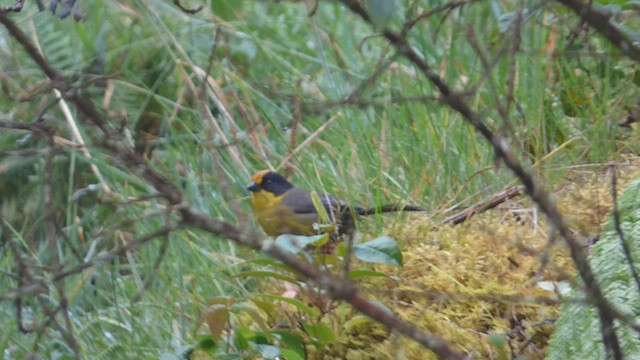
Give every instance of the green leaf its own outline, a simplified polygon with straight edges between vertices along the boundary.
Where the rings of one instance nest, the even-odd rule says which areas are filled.
[[[505,33],[511,26],[515,18],[516,18],[517,12],[508,12],[500,15],[498,19],[498,28],[500,33]]]
[[[232,277],[243,277],[266,278],[272,278],[293,283],[296,283],[297,281],[295,278],[275,272],[269,271],[246,271],[235,275]]]
[[[260,332],[256,332],[252,338],[251,339],[254,343],[259,344],[270,345],[273,343],[272,342],[268,336],[267,335],[267,334]]]
[[[640,9],[640,1],[638,0],[634,0],[630,1],[626,0],[620,0],[622,5],[624,9],[636,9],[634,10]]]
[[[320,252],[315,252],[312,257],[314,262],[319,263],[317,264],[322,264],[325,266],[333,266],[338,264],[341,263],[341,258],[335,255],[331,254],[324,254]]]
[[[229,312],[226,306],[221,304],[214,304],[207,309],[206,316],[206,321],[209,326],[210,331],[213,341],[216,342],[220,340],[222,333],[225,328],[229,318]]]
[[[251,299],[251,302],[254,303],[254,304],[268,315],[272,317],[275,311],[275,306],[273,302],[260,300],[258,299]]]
[[[283,268],[287,267],[289,266],[285,265],[278,261],[274,260],[271,258],[257,258],[255,259],[248,260],[245,262],[241,263],[241,266],[245,266],[247,264],[266,265]]]
[[[243,354],[231,353],[229,354],[220,355],[216,354],[215,359],[218,360],[244,360],[247,358],[241,355]],[[187,359],[191,359],[191,357],[187,357],[189,358],[185,358],[185,360]]]
[[[364,243],[359,244],[354,246],[353,251],[354,256],[363,261],[397,266],[402,266],[402,253],[396,241],[392,238],[387,236],[383,236]]]
[[[264,359],[275,359],[279,357],[280,355],[280,348],[276,347],[277,346],[263,344],[259,344],[254,347],[260,352]]]
[[[508,357],[506,342],[505,337],[501,335],[494,333],[489,335],[489,343],[493,345],[497,350],[498,354],[498,359],[501,360],[506,360],[510,357]]]
[[[352,280],[361,278],[382,277],[389,277],[389,275],[383,272],[381,272],[370,270],[366,270],[362,269],[360,270],[356,270],[350,271],[348,275],[349,279],[353,279]]]
[[[294,351],[289,349],[285,349],[281,348],[280,352],[283,358],[289,360],[305,360],[305,358]]]
[[[277,269],[281,269],[289,272],[295,275],[299,275],[298,271],[278,261],[272,260],[274,259],[264,258],[258,258],[256,259],[250,260],[245,262],[241,264],[241,266],[245,266],[248,264],[267,265],[273,267]]]
[[[294,306],[295,307],[304,312],[311,317],[315,317],[319,316],[319,311],[296,299],[270,294],[263,294],[260,293],[256,294],[252,294],[253,297],[265,298],[272,299],[284,302]]]
[[[305,323],[304,326],[306,332],[313,338],[323,345],[331,344],[335,341],[335,337],[333,332],[331,328],[326,325],[321,323],[315,324],[311,324]]]
[[[287,346],[292,352],[296,353],[299,358],[304,359],[307,357],[306,352],[304,340],[298,335],[287,331],[279,330],[275,330],[277,331],[272,331],[272,333],[280,336],[281,343]],[[282,349],[284,356],[284,350],[286,349]]]
[[[310,245],[320,246],[325,243],[328,239],[328,234],[324,234],[312,236],[301,236],[295,235],[285,234],[277,237],[275,241],[278,246],[285,250],[293,253],[297,253],[303,250]]]
[[[262,330],[263,331],[268,334],[270,328],[265,321],[265,319],[260,315],[259,311],[255,308],[249,303],[239,303],[232,306],[232,310],[236,312],[242,312],[247,313]]]
[[[387,27],[396,9],[396,0],[366,0],[366,9],[369,16],[374,29],[378,31],[382,30]]]
[[[244,331],[236,331],[235,333],[234,340],[234,344],[236,348],[240,351],[244,351],[248,349],[250,344],[246,337],[246,335],[242,332]]]
[[[197,347],[199,349],[207,352],[211,351],[215,349],[216,345],[215,341],[210,337],[212,336],[202,336],[198,342]]]
[[[311,191],[310,195],[314,206],[316,211],[318,215],[319,222],[323,224],[329,224],[330,222],[329,216],[323,203],[320,199],[319,196],[316,191]]]

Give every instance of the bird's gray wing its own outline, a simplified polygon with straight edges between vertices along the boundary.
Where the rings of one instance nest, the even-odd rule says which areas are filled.
[[[317,213],[317,211],[312,200],[310,191],[298,188],[295,188],[288,191],[283,197],[282,204],[291,208],[297,213],[302,214]],[[324,193],[318,193],[319,198],[328,213],[335,213],[340,211],[346,207],[346,203],[330,194]]]

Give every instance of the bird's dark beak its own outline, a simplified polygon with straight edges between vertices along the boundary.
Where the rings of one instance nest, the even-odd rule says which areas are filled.
[[[260,190],[260,186],[254,182],[252,182],[245,188],[248,190],[252,192],[255,192]]]

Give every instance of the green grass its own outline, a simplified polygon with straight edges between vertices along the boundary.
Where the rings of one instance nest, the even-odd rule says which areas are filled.
[[[12,16],[54,66],[81,81],[80,73],[114,76],[108,87],[103,80],[85,89],[115,128],[125,127],[141,152],[143,132],[151,132],[152,166],[180,187],[190,204],[211,215],[235,222],[234,199],[249,214],[248,193],[243,189],[253,171],[277,166],[288,157],[293,181],[300,186],[328,190],[351,202],[367,205],[400,201],[418,203],[435,211],[454,204],[467,205],[510,184],[513,177],[504,170],[495,171],[492,149],[455,113],[435,101],[389,101],[393,99],[437,95],[432,85],[359,19],[337,4],[321,2],[313,17],[304,3],[245,2],[236,9],[215,8],[225,2],[207,1],[202,12],[190,17],[165,2],[84,1],[86,17],[82,22],[55,19],[48,13],[37,13],[30,2],[24,12]],[[452,11],[446,19],[439,14],[417,24],[410,34],[411,41],[447,82],[457,88],[477,87],[468,100],[494,129],[513,128],[512,144],[528,167],[534,165],[552,184],[563,176],[554,170],[567,164],[601,162],[616,158],[622,131],[616,124],[639,95],[633,69],[625,59],[601,55],[614,50],[599,38],[579,39],[577,48],[566,41],[570,28],[556,20],[565,13],[552,8],[536,13],[523,25],[521,51],[516,56],[514,102],[505,125],[496,108],[497,96],[504,99],[508,90],[509,58],[497,60],[488,80],[479,58],[465,37],[469,27],[492,62],[494,54],[511,41],[497,27],[503,14],[517,9],[506,3],[485,1]],[[196,342],[207,301],[222,294],[239,298],[259,289],[256,279],[233,278],[242,262],[260,256],[205,234],[185,229],[149,243],[133,253],[64,280],[67,294],[73,293],[69,313],[81,353],[88,358],[156,358],[163,354],[180,354]],[[74,201],[73,194],[97,180],[88,165],[95,164],[119,198],[150,196],[155,191],[136,174],[124,168],[99,146],[98,131],[79,119],[92,159],[69,149],[54,160],[55,219],[64,236],[56,239],[63,262],[73,267],[90,252],[105,252],[171,222],[156,199],[126,205],[108,202],[102,194],[90,192]],[[15,230],[11,235],[27,262],[46,266],[33,270],[40,279],[50,274],[51,250],[46,245],[43,219],[44,157],[4,157],[0,163],[0,201],[3,215]],[[54,97],[46,90],[26,103],[14,100],[47,83],[42,74],[4,29],[0,29],[0,80],[8,96],[0,97],[0,114],[15,121],[30,122]],[[71,355],[59,332],[53,329],[40,335],[17,332],[15,305],[0,302],[6,330],[0,333],[0,348],[19,359],[31,351]],[[198,96],[203,81],[195,68],[205,70],[215,42],[210,75],[222,92],[228,118],[210,97],[206,104],[218,128],[203,115]],[[0,265],[4,274],[0,294],[18,286],[15,254],[6,245],[0,249]],[[45,148],[44,140],[17,144],[17,132],[1,130],[0,151]],[[43,316],[39,301],[31,296],[23,305],[25,323],[41,323]],[[341,100],[360,87],[360,98],[372,103],[364,106],[326,106],[322,103]],[[48,112],[61,137],[71,138],[63,114],[55,106]],[[293,150],[331,118],[333,122],[293,155]],[[371,85],[362,85],[380,65],[391,64]],[[53,307],[60,299],[52,286],[46,299]],[[401,8],[413,17],[417,10],[403,1]],[[218,22],[211,12],[212,6],[226,22]],[[398,13],[391,25],[397,28],[402,16]],[[150,275],[153,283],[145,290],[143,284]],[[134,146],[124,135],[121,146]],[[166,241],[167,251],[161,255],[161,244]],[[164,258],[158,267],[153,266],[159,256]],[[292,125],[299,124],[292,139]],[[138,302],[131,300],[144,291]]]

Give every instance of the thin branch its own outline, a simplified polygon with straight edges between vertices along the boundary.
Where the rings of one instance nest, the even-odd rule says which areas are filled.
[[[181,4],[179,0],[174,0],[173,3],[182,11],[188,14],[192,15],[197,13],[201,11],[204,7],[205,6],[201,5],[194,9],[190,9],[185,7]]]
[[[572,10],[583,21],[596,30],[606,38],[624,54],[635,61],[640,61],[640,44],[632,39],[629,35],[624,33],[620,28],[610,21],[612,17],[612,13],[607,13],[593,7],[596,2],[590,1],[584,2],[581,0],[555,0]]]
[[[405,23],[402,31],[404,35],[413,28],[418,23],[425,20],[438,13],[444,11],[449,11],[463,6],[479,0],[463,0],[461,1],[453,1],[433,8],[422,12],[417,16],[413,19]]]
[[[69,81],[67,78],[49,64],[42,54],[38,50],[25,33],[15,25],[13,21],[9,19],[6,14],[0,12],[0,23],[6,27],[10,35],[23,46],[25,50],[38,66],[56,85],[65,84]],[[73,100],[77,107],[81,108],[83,112],[90,122],[99,128],[104,134],[109,135],[111,133],[93,104],[87,99],[74,92],[64,96],[70,100]]]
[[[509,115],[514,99],[514,94],[517,64],[516,59],[517,55],[520,50],[521,38],[521,33],[523,21],[523,15],[524,1],[520,0],[520,9],[516,12],[516,17],[512,23],[511,27],[512,31],[511,37],[513,41],[509,54],[508,74],[507,81],[507,89],[506,104],[504,105],[505,119],[504,125],[512,135],[515,135],[513,129],[508,121]]]
[[[437,102],[441,101],[438,97],[426,95],[421,95],[419,96],[402,96],[382,97],[365,99],[348,97],[340,100],[318,101],[313,101],[301,102],[301,106],[305,113],[310,114],[320,114],[331,110],[337,107],[352,106],[359,108],[364,108],[372,106],[381,106],[397,104],[401,104],[415,102]]]
[[[19,130],[29,131],[35,133],[48,133],[54,129],[46,123],[42,121],[38,121],[30,123],[24,123],[14,122],[6,120],[0,120],[0,128],[14,129]]]
[[[0,302],[4,301],[13,300],[28,294],[41,293],[47,292],[48,288],[47,284],[63,279],[67,277],[81,273],[85,269],[110,261],[129,251],[136,249],[147,242],[156,238],[164,236],[178,228],[175,226],[166,226],[158,230],[143,236],[139,237],[120,247],[103,255],[97,256],[90,260],[81,263],[70,269],[62,270],[43,280],[35,280],[12,290],[4,294],[0,294]]]
[[[386,54],[383,54],[377,64],[373,72],[363,81],[346,97],[344,101],[348,103],[353,100],[359,98],[366,89],[371,87],[376,81],[395,61],[396,55],[391,56],[387,59],[385,58]],[[383,52],[387,52],[386,48]]]
[[[15,12],[20,12],[22,9],[24,5],[24,0],[16,0],[15,4],[13,6],[9,7],[0,8],[0,12],[2,13]]]
[[[474,215],[496,207],[502,203],[510,199],[521,195],[522,191],[520,187],[513,187],[494,195],[489,198],[471,206],[460,212],[444,219],[441,223],[456,225],[466,221]]]
[[[19,252],[18,248],[9,235],[9,227],[3,218],[0,219],[1,238],[4,245],[5,243],[13,253],[16,262],[18,266],[18,273],[17,282],[21,285],[32,280],[32,276],[31,271],[27,263],[23,258],[21,253]],[[16,316],[19,331],[26,334],[34,331],[35,327],[35,323],[28,327],[24,327],[22,316],[22,296],[15,298]]]

